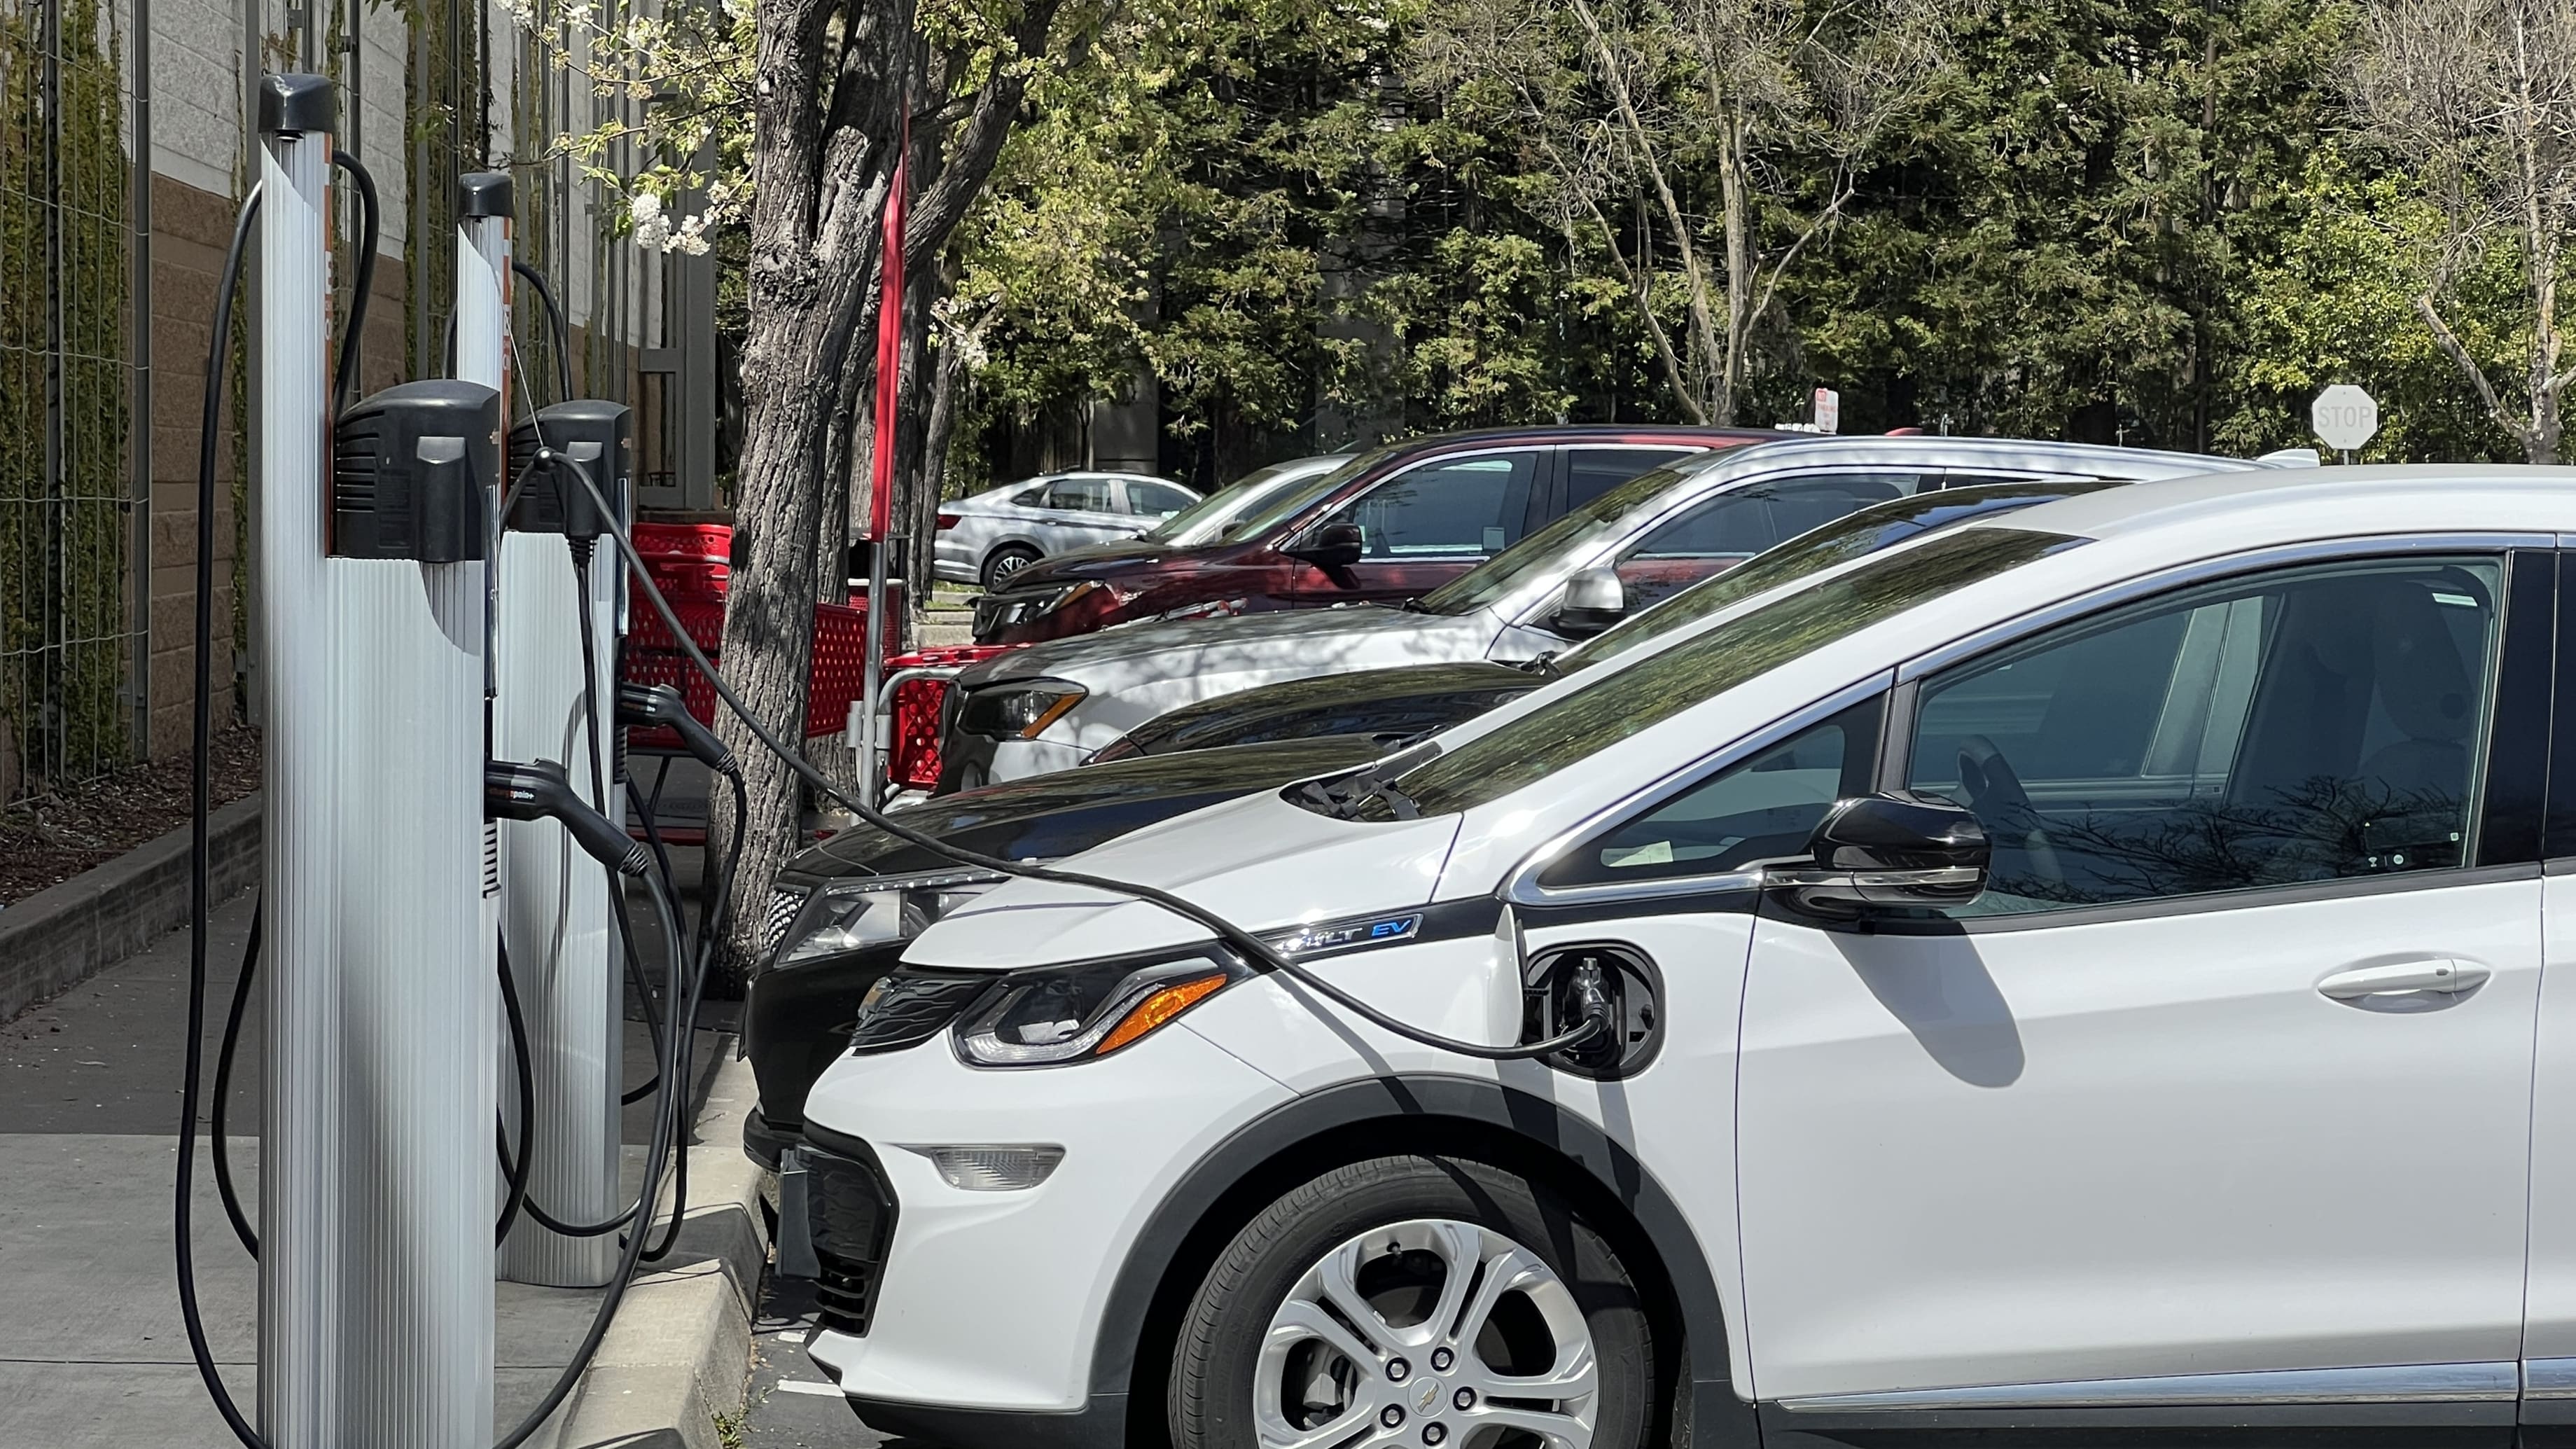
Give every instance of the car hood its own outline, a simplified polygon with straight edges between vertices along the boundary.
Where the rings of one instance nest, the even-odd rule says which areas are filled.
[[[1051,860],[1075,854],[1132,831],[1246,794],[1357,766],[1378,755],[1379,747],[1365,737],[1343,736],[1173,753],[1063,771],[945,796],[899,812],[898,822],[931,837],[979,853],[1017,860]],[[938,870],[953,862],[870,826],[848,828],[795,856],[785,869],[795,877],[825,878]]]
[[[1366,605],[1322,609],[1279,611],[1225,618],[1136,623],[1036,644],[994,657],[961,673],[959,683],[967,688],[1022,679],[1111,677],[1117,682],[1235,672],[1276,662],[1295,665],[1301,674],[1479,657],[1492,631],[1473,616],[1458,618]]]
[[[1013,574],[1004,592],[1016,595],[1091,578],[1120,574],[1134,566],[1194,550],[1178,549],[1140,539],[1109,540],[1057,552]]]
[[[1290,803],[1277,791],[1263,791],[1121,837],[1057,865],[1112,881],[1136,881],[1179,895],[1250,931],[1273,931],[1319,920],[1410,909],[1428,902],[1461,822],[1455,815],[1384,824],[1343,821]],[[954,969],[1006,970],[1191,945],[1210,939],[1205,929],[1150,903],[1089,888],[1014,878],[932,924],[904,954],[906,963]]]
[[[1363,670],[1291,680],[1224,695],[1174,710],[1131,733],[1140,746],[1161,751],[1190,751],[1194,734],[1213,728],[1233,732],[1255,728],[1260,720],[1296,715],[1369,715],[1382,705],[1468,696],[1490,697],[1496,702],[1543,686],[1548,676],[1483,659]]]

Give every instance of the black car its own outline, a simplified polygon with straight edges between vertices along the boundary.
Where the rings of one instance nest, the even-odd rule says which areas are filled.
[[[828,1064],[843,1051],[861,1000],[897,962],[910,940],[946,912],[998,880],[867,826],[844,830],[792,858],[780,875],[765,920],[769,958],[747,984],[741,1037],[760,1089],[760,1104],[744,1125],[745,1148],[756,1161],[775,1169],[780,1149],[798,1142],[806,1093]],[[1381,753],[1366,737],[1342,736],[1189,753],[1041,776],[939,798],[904,812],[903,821],[922,832],[972,851],[1014,860],[1056,860],[1154,823],[1260,790],[1361,765]]]
[[[1094,764],[1249,743],[1355,734],[1388,744],[1469,720],[1547,683],[1551,678],[1634,647],[1780,582],[1951,524],[2111,486],[2117,482],[2055,479],[2042,482],[1979,484],[1888,500],[1826,523],[1648,610],[1563,654],[1521,666],[1479,661],[1437,663],[1301,678],[1208,699],[1161,715],[1104,748],[1094,758]]]

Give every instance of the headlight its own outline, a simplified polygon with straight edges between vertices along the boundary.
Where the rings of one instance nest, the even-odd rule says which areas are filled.
[[[1142,962],[1132,959],[1045,968],[1004,977],[991,996],[956,1031],[960,1053],[970,1064],[993,1067],[1048,1065],[1108,1055],[1150,1035],[1202,1000],[1249,973],[1236,962],[1210,953]]]
[[[1039,680],[988,687],[970,693],[959,714],[958,728],[972,734],[995,739],[1034,739],[1085,697],[1087,692],[1082,686],[1059,680]]]
[[[967,871],[832,880],[816,889],[785,935],[775,965],[782,968],[813,959],[880,944],[908,940],[948,913],[1000,882],[1000,875]]]

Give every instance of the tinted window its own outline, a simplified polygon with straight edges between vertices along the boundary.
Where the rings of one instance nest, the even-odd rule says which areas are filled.
[[[1129,480],[1126,484],[1128,512],[1152,516],[1173,515],[1191,506],[1195,500],[1190,494],[1174,485],[1150,480]]]
[[[2003,528],[1972,528],[1936,537],[1781,596],[1720,628],[1683,641],[1588,688],[1573,690],[1408,772],[1396,783],[1424,815],[1464,810],[1502,797],[1780,665],[1868,626],[2080,541],[2063,536]],[[1393,818],[1385,801],[1372,801],[1359,818]]]
[[[1622,447],[1618,448],[1574,448],[1565,453],[1566,499],[1569,509],[1581,508],[1626,480],[1693,455],[1696,449]]]
[[[1111,480],[1099,477],[1074,477],[1057,480],[1047,486],[1042,506],[1057,509],[1102,512],[1114,512]]]
[[[1594,540],[1627,526],[1632,518],[1650,518],[1671,491],[1714,461],[1709,455],[1696,455],[1679,465],[1643,473],[1535,531],[1495,557],[1425,595],[1420,604],[1429,612],[1458,615],[1499,602],[1530,581],[1551,576],[1572,556]]]
[[[2111,485],[2089,479],[2055,484],[1998,485],[1920,495],[1870,507],[1802,535],[1687,590],[1649,612],[1631,617],[1594,639],[1557,657],[1557,667],[1569,671],[1606,659],[1710,617],[1747,598],[1888,547],[1926,531],[1990,513],[2009,511]]]
[[[1976,812],[1996,846],[1992,888],[1969,912],[2017,912],[2456,866],[2465,861],[2496,646],[2500,565],[2488,560],[2407,559],[2284,570],[2079,622],[1925,683],[1913,731],[1908,784],[1955,798]]]
[[[1684,790],[1641,815],[1577,846],[1542,872],[1542,883],[1550,887],[1720,873],[1760,862],[1802,857],[1807,840],[1836,800],[1868,791],[1883,697],[1846,710]]]
[[[1363,533],[1365,559],[1478,559],[1500,552],[1520,538],[1539,454],[1534,451],[1517,451],[1434,462],[1409,470],[1375,487],[1338,513],[1335,520],[1357,523]]]
[[[1617,562],[1630,613],[1653,606],[1756,554],[1872,505],[1911,496],[1919,483],[1913,474],[1842,474],[1822,477],[1783,479],[1714,498],[1656,528]]]

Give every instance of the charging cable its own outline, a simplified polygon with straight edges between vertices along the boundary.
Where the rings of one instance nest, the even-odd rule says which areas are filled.
[[[1605,1018],[1591,1015],[1567,1031],[1538,1042],[1499,1047],[1442,1036],[1396,1019],[1308,969],[1254,934],[1201,905],[1158,888],[984,855],[919,832],[852,797],[772,732],[744,705],[680,623],[641,559],[626,528],[616,521],[599,485],[581,460],[541,446],[535,464],[567,471],[591,494],[634,578],[686,656],[756,739],[809,785],[879,831],[953,861],[982,870],[1109,893],[1149,902],[1204,928],[1246,956],[1254,967],[1281,974],[1376,1026],[1417,1044],[1481,1060],[1528,1060],[1557,1055],[1610,1028]],[[737,817],[737,837],[749,824],[747,817]]]

